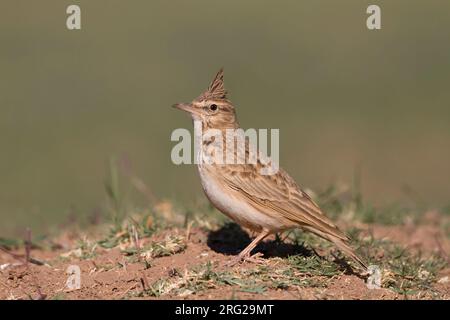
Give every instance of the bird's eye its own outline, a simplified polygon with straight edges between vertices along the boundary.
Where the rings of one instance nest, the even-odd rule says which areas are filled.
[[[210,104],[210,110],[215,111],[219,108],[218,107],[216,104],[212,104],[211,106]]]

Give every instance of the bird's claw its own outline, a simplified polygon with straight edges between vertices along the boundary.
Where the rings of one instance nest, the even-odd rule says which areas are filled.
[[[263,264],[265,261],[266,260],[262,258],[263,256],[263,254],[259,252],[251,256],[250,256],[244,260],[250,262],[257,264]]]
[[[237,255],[239,256],[235,257],[225,264],[226,267],[232,267],[240,263],[245,262],[250,262],[258,264],[260,264],[264,263],[263,254],[258,252],[253,255],[241,256]]]

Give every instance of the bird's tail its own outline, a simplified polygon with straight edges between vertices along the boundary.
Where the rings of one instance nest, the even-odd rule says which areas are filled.
[[[341,251],[346,255],[354,260],[360,266],[366,271],[367,270],[367,266],[363,261],[354,251],[350,246],[341,240],[339,239],[335,239],[337,240],[331,240],[337,247],[337,248]]]
[[[354,260],[354,261],[366,271],[367,271],[367,266],[364,262],[346,242],[348,241],[348,238],[336,228],[336,235],[332,234],[328,232],[323,232],[314,228],[310,228],[306,227],[306,229],[326,240],[330,241],[341,251],[347,256]]]

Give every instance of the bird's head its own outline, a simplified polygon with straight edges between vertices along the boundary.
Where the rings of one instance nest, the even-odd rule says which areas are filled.
[[[190,103],[178,103],[174,105],[174,107],[184,111],[189,112],[194,120],[200,121],[208,128],[222,129],[223,128],[237,128],[238,126],[234,107],[227,98],[227,93],[224,87],[223,78],[223,69],[220,69],[206,91]]]

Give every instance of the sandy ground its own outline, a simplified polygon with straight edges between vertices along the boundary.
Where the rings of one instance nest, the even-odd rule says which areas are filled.
[[[146,243],[156,243],[175,236],[183,239],[183,249],[166,256],[153,257],[148,261],[140,257],[134,259],[124,252],[127,248],[120,246],[110,249],[105,249],[92,242],[83,251],[79,249],[80,234],[76,233],[65,233],[53,240],[51,248],[32,248],[30,257],[45,263],[41,265],[34,263],[23,263],[24,249],[20,248],[10,252],[0,251],[0,299],[399,299],[410,298],[415,299],[450,298],[450,270],[448,266],[440,270],[432,287],[434,296],[425,292],[419,292],[407,297],[388,288],[369,289],[366,284],[366,278],[353,272],[341,272],[328,278],[322,286],[295,285],[279,288],[269,287],[262,291],[254,290],[242,290],[239,284],[227,283],[219,283],[209,280],[198,290],[171,290],[166,288],[163,294],[148,294],[148,289],[163,278],[175,287],[184,281],[190,281],[188,273],[192,268],[209,263],[215,272],[228,271],[239,275],[262,265],[274,271],[284,266],[283,257],[294,254],[302,254],[287,244],[277,244],[269,239],[264,245],[258,248],[265,254],[263,258],[253,262],[245,262],[230,269],[225,265],[239,249],[226,238],[243,236],[225,233],[218,230],[209,232],[197,227],[187,229],[175,228],[162,231],[147,239],[140,239],[139,245],[144,247]],[[392,240],[409,248],[427,254],[437,253],[448,257],[450,250],[450,241],[435,222],[418,226],[400,226],[360,225],[364,233],[371,233],[375,238]],[[67,282],[70,276],[67,272],[68,266],[78,266],[81,272],[80,288],[67,286]],[[316,275],[309,275],[307,281],[323,278]]]

